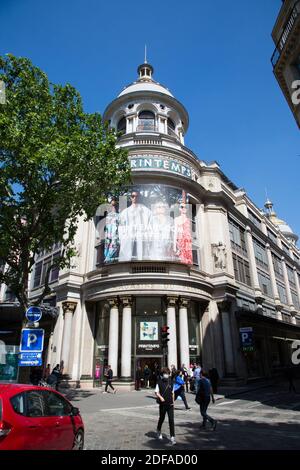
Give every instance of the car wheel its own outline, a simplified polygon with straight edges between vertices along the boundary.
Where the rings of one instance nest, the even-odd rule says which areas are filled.
[[[74,439],[73,446],[72,450],[83,450],[84,446],[84,432],[81,430],[79,430],[76,434]]]

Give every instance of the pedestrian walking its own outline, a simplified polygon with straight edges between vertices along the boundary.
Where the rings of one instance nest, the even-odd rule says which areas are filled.
[[[136,391],[140,391],[141,389],[141,381],[142,373],[141,368],[139,365],[136,370],[135,379],[135,389]]]
[[[195,368],[193,372],[194,381],[195,385],[195,390],[196,394],[197,394],[200,382],[201,374],[201,368],[200,364],[196,364]]]
[[[106,370],[104,374],[104,376],[106,379],[105,391],[102,393],[108,393],[108,387],[110,387],[113,391],[114,395],[116,393],[116,389],[114,388],[112,384],[113,376],[113,371],[110,365],[108,365]]]
[[[174,382],[177,373],[177,369],[176,369],[175,365],[171,365],[171,378]]]
[[[155,390],[156,397],[159,404],[159,419],[157,427],[157,436],[159,440],[163,439],[161,431],[163,423],[165,419],[166,414],[168,414],[169,427],[170,433],[170,439],[171,445],[176,445],[175,436],[174,411],[174,394],[173,383],[171,379],[171,374],[169,368],[162,368],[162,377],[158,381]]]
[[[184,383],[185,381],[186,393],[190,392],[189,391],[189,372],[186,366],[184,365],[186,364],[182,364],[180,371],[181,370],[183,374]]]
[[[213,431],[216,429],[217,421],[211,417],[207,413],[207,411],[211,398],[213,403],[215,403],[212,386],[207,374],[202,371],[197,393],[195,399],[196,403],[200,405],[200,413],[203,419],[202,427],[205,428],[208,420],[212,426]]]
[[[144,377],[144,385],[147,389],[149,388],[149,384],[151,375],[151,371],[149,367],[147,366],[149,365],[145,365],[143,373]]]
[[[174,396],[175,402],[179,396],[180,396],[185,406],[186,411],[192,409],[189,407],[186,399],[184,385],[185,385],[184,374],[182,370],[178,371],[177,370],[177,374],[175,378],[174,389]]]

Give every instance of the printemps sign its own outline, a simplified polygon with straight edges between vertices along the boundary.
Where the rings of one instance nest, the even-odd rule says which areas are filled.
[[[190,166],[182,164],[181,162],[172,159],[168,159],[158,155],[135,155],[130,157],[131,170],[139,170],[143,169],[156,170],[164,170],[184,176],[188,178],[195,179],[195,173]]]

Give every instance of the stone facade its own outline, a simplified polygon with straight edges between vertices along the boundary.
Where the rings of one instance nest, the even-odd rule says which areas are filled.
[[[48,347],[48,361],[53,365],[62,363],[66,380],[76,387],[100,386],[105,365],[110,364],[120,384],[130,384],[134,381],[136,367],[148,364],[188,365],[193,361],[200,361],[207,370],[216,367],[223,380],[236,381],[274,375],[290,362],[291,341],[300,337],[300,253],[293,237],[287,238],[275,223],[274,214],[260,211],[246,194],[235,186],[224,174],[217,163],[206,164],[184,145],[184,136],[188,128],[188,114],[182,104],[177,101],[167,89],[152,79],[153,68],[146,63],[139,67],[139,79],[124,90],[105,110],[104,119],[121,132],[119,145],[127,148],[132,165],[133,190],[147,200],[154,194],[159,194],[165,205],[172,209],[172,255],[162,256],[151,250],[146,254],[145,244],[136,243],[130,259],[106,261],[104,239],[108,229],[108,209],[99,217],[85,223],[82,219],[76,238],[78,255],[71,270],[62,272],[53,284],[60,315],[54,327]],[[174,235],[176,231],[176,210],[186,209],[187,204],[191,210],[188,218],[192,233],[192,259],[184,261],[180,256]],[[243,351],[238,330],[243,327],[253,327],[254,350]],[[164,325],[169,325],[170,337],[167,358],[161,348],[159,330]],[[31,291],[33,298],[40,291],[37,284]],[[144,215],[154,217],[143,204]],[[110,213],[120,221],[121,211]],[[155,198],[155,208],[159,207],[159,200]],[[102,234],[100,228],[102,222],[105,228]],[[180,220],[186,221],[185,214]]]

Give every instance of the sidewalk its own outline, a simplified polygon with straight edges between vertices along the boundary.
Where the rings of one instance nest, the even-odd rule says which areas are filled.
[[[242,394],[269,387],[278,388],[288,388],[288,384],[287,380],[286,380],[281,377],[277,377],[279,378],[264,379],[250,383],[240,386],[233,387],[227,386],[220,386],[218,392],[221,395],[226,398],[231,397]],[[296,388],[300,390],[300,379],[295,379],[294,381]]]

